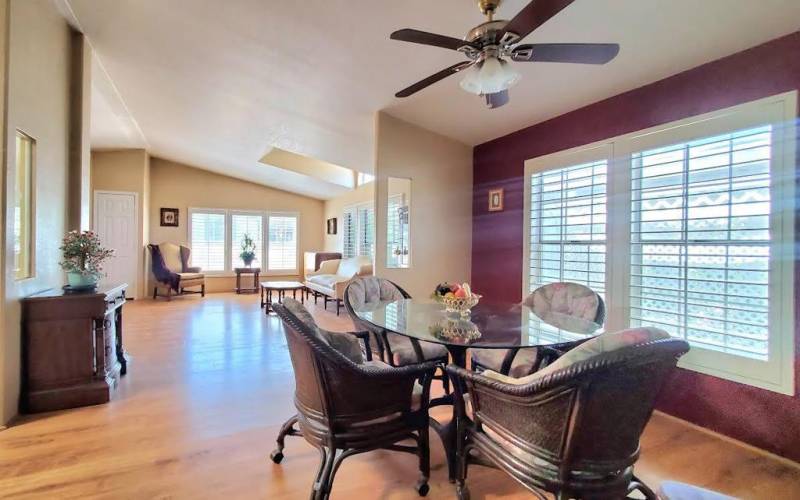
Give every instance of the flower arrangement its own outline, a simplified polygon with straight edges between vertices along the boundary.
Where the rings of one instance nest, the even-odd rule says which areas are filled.
[[[72,230],[64,237],[60,248],[63,256],[60,266],[67,272],[69,284],[73,286],[85,286],[95,284],[100,277],[104,276],[103,262],[113,256],[114,250],[103,247],[97,234],[91,231],[82,231]]]
[[[256,253],[255,253],[257,248],[254,241],[248,233],[244,233],[242,240],[241,245],[242,250],[239,256],[248,268],[255,259]]]

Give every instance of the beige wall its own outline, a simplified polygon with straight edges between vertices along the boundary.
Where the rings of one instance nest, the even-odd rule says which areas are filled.
[[[17,413],[20,373],[20,298],[40,290],[63,285],[64,275],[58,264],[60,257],[59,247],[66,228],[69,136],[70,30],[50,0],[11,0],[9,10],[10,27],[8,57],[6,150],[4,155],[5,171],[4,252],[6,256],[13,255],[13,212],[6,207],[14,203],[14,135],[17,128],[36,139],[34,183],[35,187],[35,277],[21,281],[14,280],[13,259],[5,258],[3,267],[5,284],[3,316],[5,327],[2,349],[3,365],[3,396],[0,423],[5,423]]]
[[[335,252],[342,252],[343,248],[342,220],[344,208],[349,206],[369,202],[374,202],[375,186],[375,182],[370,182],[342,195],[325,202],[324,215],[325,220],[336,217],[337,221],[337,235],[327,235],[327,226],[323,226],[324,246],[324,251]]]
[[[187,217],[189,207],[297,212],[301,215],[299,223],[300,253],[298,262],[302,263],[302,252],[322,249],[324,226],[324,202],[319,200],[251,183],[171,161],[153,157],[151,161],[150,224],[150,243],[172,242],[184,245],[188,244],[188,228]],[[207,279],[207,291],[231,291],[234,287],[234,277],[216,277]],[[161,227],[159,217],[162,208],[179,208],[179,227]],[[297,280],[297,275],[289,277]]]
[[[86,230],[90,228],[91,199],[90,186],[90,134],[92,50],[84,34],[73,31],[71,35],[71,91],[69,162],[69,199],[67,224],[69,229]]]
[[[145,289],[147,273],[145,256],[146,246],[149,241],[149,174],[150,164],[149,156],[144,149],[131,149],[114,151],[94,151],[91,155],[91,180],[92,206],[94,202],[94,192],[99,191],[114,191],[133,192],[137,193],[138,209],[137,217],[138,221],[137,231],[139,247],[137,266],[137,273],[138,279],[137,286],[128,292],[137,298],[147,296]]]
[[[376,275],[396,281],[415,297],[422,298],[429,296],[434,286],[441,281],[469,281],[471,260],[472,202],[472,147],[410,124],[380,112],[376,118],[376,185],[377,193],[376,220]],[[411,265],[410,269],[386,269],[386,227],[388,188],[387,179],[391,177],[411,178],[410,211]]]

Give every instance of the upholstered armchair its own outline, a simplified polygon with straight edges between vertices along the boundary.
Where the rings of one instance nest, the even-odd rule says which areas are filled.
[[[549,325],[560,326],[568,331],[590,334],[603,325],[605,318],[605,305],[601,296],[591,289],[582,284],[567,282],[560,282],[544,285],[533,291],[522,303],[527,306],[538,316]],[[472,367],[476,370],[491,370],[516,377],[521,377],[532,373],[544,366],[563,351],[572,348],[584,340],[573,342],[550,348],[531,348],[502,350],[498,349],[476,349],[472,351]]]
[[[361,320],[355,312],[360,311],[367,311],[382,303],[411,298],[409,294],[397,284],[389,280],[372,276],[361,276],[353,279],[348,285],[344,293],[344,303],[345,309],[358,329],[370,332],[373,351],[382,361],[396,367],[409,365],[426,361],[434,361],[442,365],[441,373],[434,377],[441,380],[446,393],[450,392],[449,379],[444,371],[444,366],[448,361],[448,352],[444,346],[428,342],[423,342],[399,335],[387,332]]]
[[[151,255],[151,268],[154,285],[153,300],[159,296],[163,296],[170,300],[173,294],[198,293],[205,296],[205,277],[200,267],[189,267],[190,254],[191,250],[187,247],[171,243],[163,243],[156,245],[148,245]],[[199,291],[190,291],[185,289],[199,287]]]
[[[435,367],[435,363],[424,363],[396,369],[380,361],[371,361],[362,357],[359,339],[368,341],[368,335],[329,332],[318,328],[312,317],[298,301],[287,297],[283,304],[274,304],[274,310],[282,320],[296,381],[295,398],[297,414],[285,423],[277,439],[278,448],[270,456],[275,463],[282,462],[285,436],[300,435],[320,452],[322,457],[311,494],[312,499],[329,499],[335,475],[342,461],[349,456],[378,449],[411,453],[418,456],[421,476],[416,487],[420,496],[427,495],[430,470],[428,414],[430,383]],[[415,442],[414,446],[398,444],[409,440]]]
[[[633,475],[634,465],[638,458],[640,436],[652,413],[657,395],[678,360],[690,348],[685,341],[671,338],[665,331],[654,328],[637,328],[615,333],[602,334],[565,353],[553,363],[533,374],[522,378],[513,378],[491,371],[477,373],[451,365],[446,368],[455,383],[458,438],[457,494],[460,500],[468,499],[470,495],[465,483],[469,465],[474,463],[500,468],[542,499],[544,490],[560,498],[619,499],[639,489],[648,499],[656,500],[656,495]]]

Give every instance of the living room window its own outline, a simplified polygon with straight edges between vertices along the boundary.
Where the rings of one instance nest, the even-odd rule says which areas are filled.
[[[348,258],[356,256],[365,256],[374,257],[375,249],[375,218],[374,205],[371,201],[363,204],[353,205],[345,208],[343,212],[343,221],[342,225],[343,237],[343,257]]]
[[[298,219],[296,215],[292,214],[284,214],[276,215],[270,214],[268,218],[268,246],[267,253],[268,271],[297,271],[298,237]]]
[[[201,267],[205,271],[226,271],[226,211],[191,211],[190,224],[191,261],[193,266]]]
[[[525,293],[551,281],[579,281],[607,296],[606,330],[613,331],[635,326],[655,326],[688,341],[693,349],[679,362],[682,367],[787,394],[794,394],[794,288],[794,207],[796,91],[539,158],[526,162],[526,201],[529,226],[526,232]]]
[[[263,216],[259,214],[245,213],[231,213],[231,222],[232,248],[231,254],[232,267],[246,267],[240,256],[245,235],[252,239],[256,249],[255,253],[256,257],[251,264],[252,267],[261,267],[262,263],[262,256],[264,252],[263,239]]]
[[[245,267],[240,257],[243,235],[247,233],[256,245],[256,257],[251,266],[261,267],[264,274],[283,275],[294,275],[298,274],[299,230],[299,215],[295,213],[244,211],[221,209],[190,208],[189,227],[192,265],[202,268],[204,272],[223,274],[232,272],[234,267]],[[266,262],[266,269],[262,268]]]

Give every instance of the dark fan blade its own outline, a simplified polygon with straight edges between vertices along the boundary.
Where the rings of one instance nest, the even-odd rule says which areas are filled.
[[[463,46],[475,46],[469,42],[452,37],[407,28],[393,32],[390,36],[391,39],[427,45],[435,46],[449,49],[456,50]]]
[[[529,34],[572,3],[575,0],[533,0],[516,15],[506,26],[504,31],[513,33],[519,36],[520,40],[525,38]]]
[[[493,109],[503,106],[509,102],[509,97],[508,90],[504,90],[498,93],[490,94],[485,94],[486,107]]]
[[[474,61],[464,61],[447,68],[424,79],[396,93],[395,96],[399,98],[407,97],[437,82],[474,64]]]
[[[619,52],[619,44],[605,44],[558,43],[554,44],[526,44],[515,47],[512,52],[511,59],[515,61],[526,62],[556,62],[590,64],[604,64],[614,59]]]

